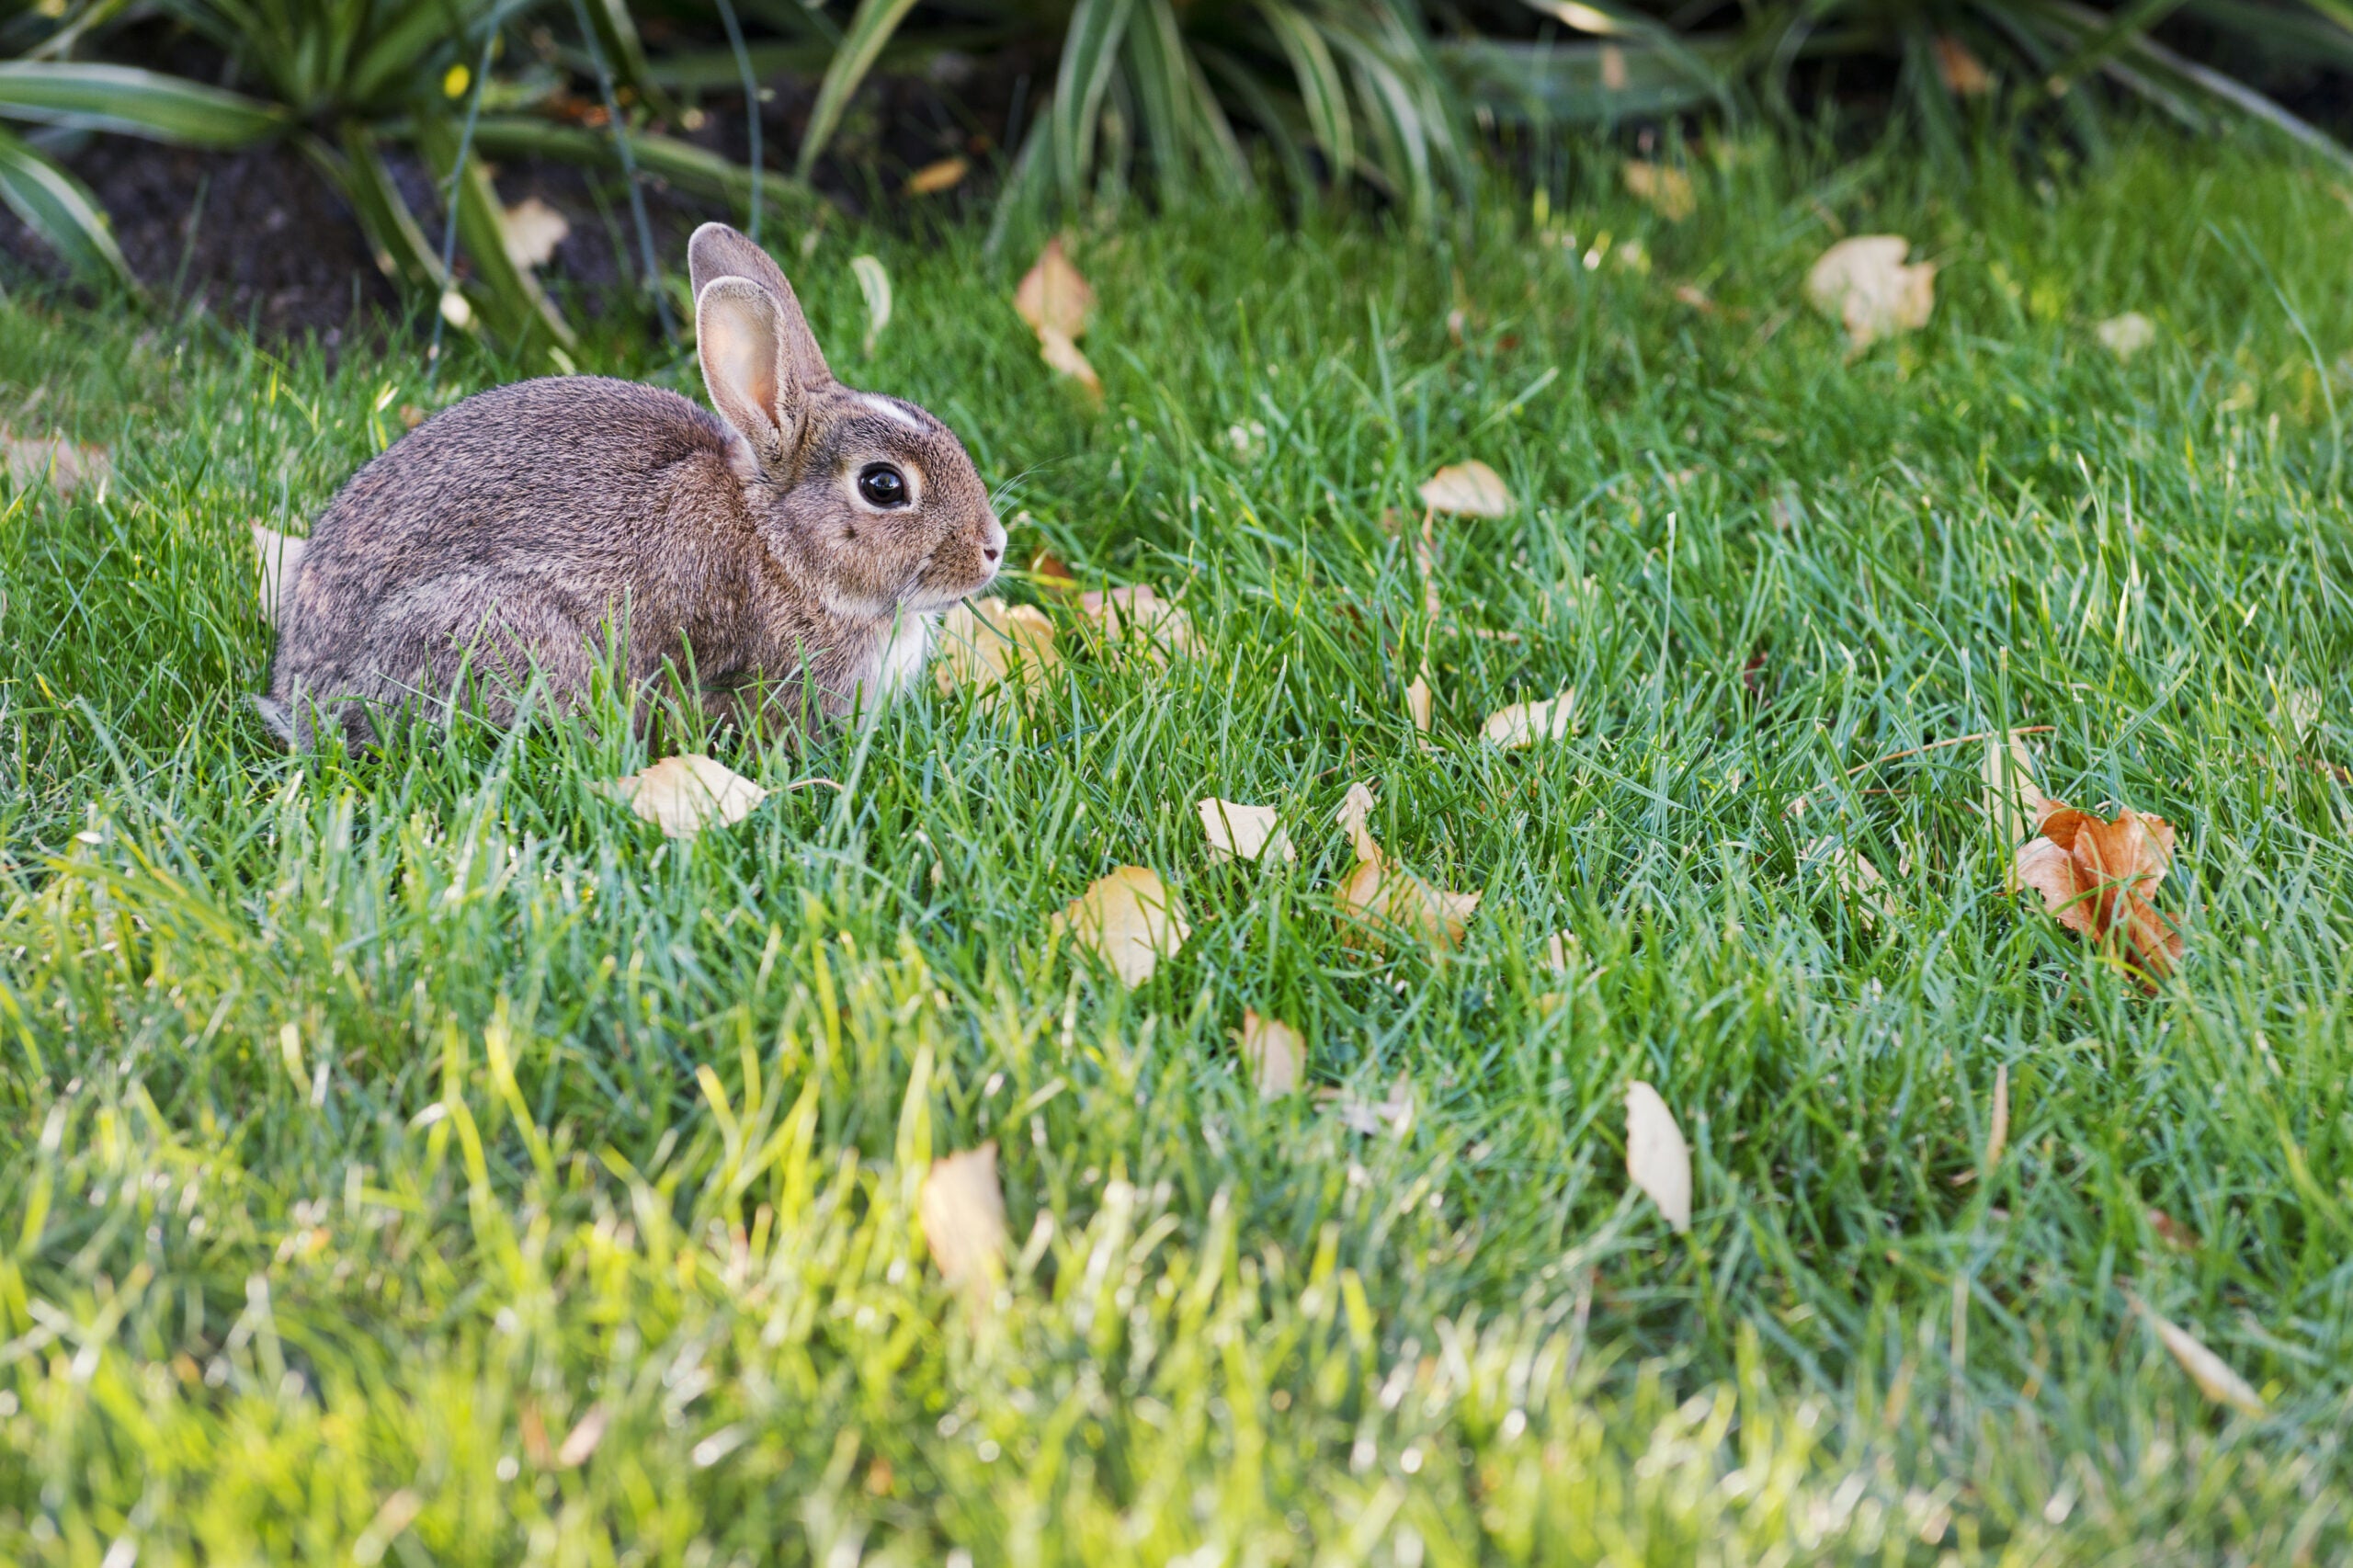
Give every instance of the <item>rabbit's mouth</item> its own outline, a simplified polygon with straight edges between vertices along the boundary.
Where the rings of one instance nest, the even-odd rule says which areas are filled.
[[[976,573],[949,574],[934,572],[934,562],[928,557],[913,573],[897,597],[901,608],[919,613],[941,611],[991,585],[999,573],[994,562]]]

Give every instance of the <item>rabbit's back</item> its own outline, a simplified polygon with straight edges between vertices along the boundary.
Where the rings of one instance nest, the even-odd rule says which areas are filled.
[[[727,470],[728,431],[711,415],[675,392],[606,378],[563,376],[513,383],[473,396],[432,419],[362,467],[321,516],[284,611],[272,694],[283,699],[301,688],[391,696],[434,646],[466,638],[486,617],[509,624],[523,643],[539,643],[533,626],[547,625],[551,644],[517,652],[571,653],[581,629],[624,611],[647,650],[665,644],[700,610],[740,602],[740,487]]]

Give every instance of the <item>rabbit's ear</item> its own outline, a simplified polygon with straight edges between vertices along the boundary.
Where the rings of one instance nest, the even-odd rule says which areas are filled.
[[[708,285],[723,278],[746,278],[770,295],[779,306],[782,345],[788,363],[805,388],[832,381],[832,375],[790,286],[773,259],[749,238],[724,223],[708,222],[697,229],[689,241],[688,255],[691,290],[699,301]]]
[[[809,392],[790,361],[781,311],[773,296],[752,280],[724,276],[700,290],[697,312],[698,354],[711,403],[723,418],[748,442],[756,458],[763,465],[780,461],[796,438]]]

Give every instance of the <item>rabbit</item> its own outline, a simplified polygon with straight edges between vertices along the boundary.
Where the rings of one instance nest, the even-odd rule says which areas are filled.
[[[577,707],[608,647],[638,703],[668,668],[690,678],[726,720],[756,722],[778,696],[798,727],[878,707],[920,675],[936,616],[995,578],[1007,536],[959,437],[924,409],[836,382],[782,271],[757,245],[726,224],[704,223],[688,243],[700,369],[716,416],[673,392],[611,379],[571,376],[526,381],[476,394],[432,418],[361,468],[320,517],[284,598],[263,718],[289,746],[308,750],[322,714],[358,749],[375,743],[369,708],[461,703],[504,728],[536,669],[559,711]]]

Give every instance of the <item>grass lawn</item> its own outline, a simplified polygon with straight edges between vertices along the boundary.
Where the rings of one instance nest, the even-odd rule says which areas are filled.
[[[2353,189],[2247,145],[2153,140],[2058,178],[1812,160],[1747,144],[1694,157],[1698,215],[1672,225],[1627,196],[1602,153],[1564,159],[1543,220],[1497,196],[1467,242],[1408,244],[1367,222],[1133,216],[1074,246],[1102,301],[1086,347],[1108,386],[1099,412],[1045,371],[975,233],[826,237],[790,268],[845,377],[917,398],[962,431],[1026,557],[1048,545],[1086,579],[1181,593],[1205,648],[1164,670],[1093,654],[1060,607],[1066,665],[1025,709],[931,692],[804,756],[675,733],[770,786],[823,775],[733,827],[668,841],[590,789],[650,759],[615,723],[413,730],[369,757],[282,756],[245,704],[266,665],[248,522],[294,530],[420,406],[515,373],[466,354],[428,391],[415,358],[277,359],[218,328],[21,297],[0,309],[0,418],[111,448],[107,486],[0,493],[0,1558],[14,1562],[1211,1564],[1768,1562],[2331,1562],[2353,1557],[2353,560],[2345,412],[2353,403]],[[1915,747],[2018,725],[2051,794],[2169,818],[2180,850],[2158,897],[2188,956],[2152,994],[2003,882],[2010,849],[1980,809],[1982,745]],[[1336,894],[1354,858],[1332,813],[1359,780],[1392,858],[1482,900],[1459,954],[1347,944]],[[1807,266],[1839,233],[1902,233],[1943,267],[1927,330],[1855,356],[1800,300]],[[1014,1254],[1002,1293],[976,1310],[940,1281],[915,1207],[929,1159],[996,1141]],[[1049,934],[1053,913],[1115,865],[1158,869],[1193,927],[1182,952],[1133,991]],[[1654,1084],[1691,1144],[1695,1216],[1679,1236],[1626,1178],[1625,1092]],[[1440,524],[1434,627],[1415,564],[1416,483],[1471,457],[1501,472],[1519,509]],[[1295,865],[1212,864],[1193,804],[1204,794],[1282,808]],[[1304,1092],[1262,1100],[1232,1042],[1248,1007],[1305,1032]],[[2262,1415],[2210,1403],[2134,1302],[2193,1333],[2260,1392]],[[1574,687],[1576,733],[1518,753],[1479,740],[1492,709]],[[868,360],[851,253],[875,246],[892,271],[899,313]],[[2121,362],[2093,325],[2127,310],[2154,321],[2154,345]],[[586,358],[700,393],[689,358]],[[1403,697],[1427,644],[1437,717],[1418,745]],[[2006,1153],[1984,1172],[1997,1074],[2007,1083]],[[1835,874],[1841,845],[1885,872],[1877,892]]]

